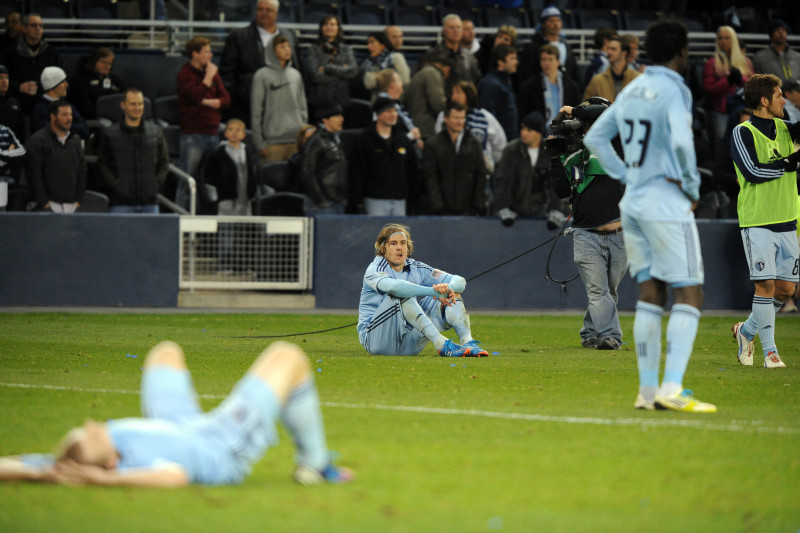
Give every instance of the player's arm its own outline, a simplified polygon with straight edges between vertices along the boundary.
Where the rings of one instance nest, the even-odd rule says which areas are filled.
[[[676,155],[681,174],[681,189],[694,202],[699,201],[699,189],[701,179],[697,168],[692,129],[692,119],[691,108],[686,106],[682,99],[676,99],[672,101],[668,116],[671,139],[671,145]]]
[[[746,181],[755,184],[763,183],[782,177],[786,170],[785,164],[779,159],[764,163],[759,162],[752,132],[747,128],[740,125],[734,128],[731,137],[731,143],[730,154],[734,163]]]
[[[39,482],[56,482],[54,468],[52,462],[39,464],[31,464],[23,460],[21,456],[8,456],[4,457],[0,457],[0,481],[16,481]]]
[[[596,156],[601,166],[610,177],[624,181],[624,176],[626,168],[624,161],[618,156],[611,143],[612,139],[619,134],[616,118],[616,106],[612,105],[597,119],[585,136],[582,143]]]
[[[170,487],[177,487],[189,485],[189,478],[185,470],[177,464],[171,463],[156,467],[119,470],[115,469],[107,469],[96,465],[80,464],[74,461],[68,459],[56,462],[55,469],[57,483],[68,484],[81,484],[107,486]]]
[[[430,296],[436,298],[441,297],[442,293],[438,292],[432,287],[428,287],[405,281],[392,278],[385,277],[378,280],[375,286],[379,291],[400,298],[406,298]]]

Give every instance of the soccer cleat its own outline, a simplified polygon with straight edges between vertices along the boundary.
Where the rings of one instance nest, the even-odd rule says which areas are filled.
[[[620,350],[621,342],[615,338],[606,336],[601,338],[598,343],[597,348],[599,350]]]
[[[438,352],[440,356],[445,357],[471,357],[471,348],[463,346],[457,344],[451,340],[447,339],[442,348]]]
[[[324,470],[320,471],[306,465],[297,465],[293,473],[294,480],[305,486],[315,485],[323,483],[342,484],[348,483],[355,479],[355,474],[351,469],[344,467],[339,467],[329,464]]]
[[[651,411],[656,409],[653,401],[648,401],[640,394],[638,394],[634,404],[634,409],[649,410]]]
[[[463,347],[470,349],[469,357],[488,357],[489,352],[480,347],[480,342],[473,339],[464,344],[463,343]]]
[[[593,349],[597,348],[599,343],[599,339],[597,337],[593,336],[588,336],[590,337],[583,338],[581,343],[583,347]]]
[[[656,409],[665,410],[671,410],[683,412],[708,413],[713,413],[717,412],[717,407],[712,404],[700,401],[693,397],[691,390],[684,389],[669,396],[664,396],[656,395],[654,405]]]
[[[741,332],[744,322],[738,322],[732,327],[733,337],[738,341],[738,353],[737,358],[741,365],[748,366],[753,366],[753,361],[754,344],[753,340],[748,340],[745,335]]]
[[[764,367],[769,368],[786,368],[785,363],[781,359],[777,352],[770,351],[766,356],[764,362]]]

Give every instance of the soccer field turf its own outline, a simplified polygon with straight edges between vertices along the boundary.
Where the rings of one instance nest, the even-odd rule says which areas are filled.
[[[369,356],[359,345],[355,327],[289,338],[304,348],[311,359],[322,400],[329,446],[339,454],[339,463],[356,469],[358,480],[347,486],[301,487],[291,481],[292,445],[282,429],[280,445],[270,450],[243,485],[232,487],[194,487],[172,490],[0,484],[0,531],[377,531],[730,531],[797,532],[800,528],[800,316],[778,316],[775,336],[787,369],[739,366],[730,327],[740,317],[703,316],[684,385],[720,408],[717,415],[634,411],[638,382],[630,316],[622,317],[625,345],[617,352],[582,349],[579,342],[580,315],[508,316],[472,314],[473,333],[493,355],[485,359],[440,359],[430,346],[418,357]],[[355,315],[153,314],[28,313],[0,315],[0,455],[50,451],[64,431],[90,417],[100,420],[139,415],[138,389],[142,363],[149,347],[168,338],[182,344],[205,408],[216,406],[270,339],[238,338],[320,330],[354,322]]]

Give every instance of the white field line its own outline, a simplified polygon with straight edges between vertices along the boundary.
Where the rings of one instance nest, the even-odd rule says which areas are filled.
[[[759,420],[736,420],[725,423],[715,423],[703,420],[691,419],[641,418],[607,418],[541,415],[524,413],[513,413],[416,406],[344,403],[338,402],[321,402],[324,407],[354,409],[377,410],[459,416],[465,416],[537,422],[607,426],[638,426],[642,428],[685,428],[729,432],[747,432],[792,435],[800,435],[800,427],[766,426]],[[40,385],[0,382],[1,387],[93,393],[139,395],[139,390],[88,388],[49,385]],[[201,399],[222,400],[225,395],[205,394],[197,394]],[[698,415],[706,417],[714,415]],[[652,413],[655,417],[658,413]]]

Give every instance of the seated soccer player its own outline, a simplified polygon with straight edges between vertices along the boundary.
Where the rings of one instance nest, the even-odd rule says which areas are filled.
[[[252,467],[277,440],[276,421],[280,418],[291,435],[297,448],[294,479],[305,486],[324,482],[345,483],[355,478],[352,470],[332,465],[327,446],[317,391],[307,358],[297,346],[283,342],[275,342],[261,354],[223,402],[207,414],[201,411],[181,347],[166,340],[154,347],[145,361],[141,390],[143,418],[115,419],[102,424],[88,419],[84,425],[70,430],[62,440],[55,455],[26,455],[0,458],[0,480],[36,481],[69,484],[118,485],[159,487],[172,487],[190,484],[224,485],[241,483],[250,472]]]
[[[366,269],[359,305],[358,333],[360,342],[370,354],[393,355],[417,355],[431,341],[441,356],[456,357],[483,357],[489,355],[472,336],[469,321],[461,296],[467,284],[463,277],[449,274],[408,257],[414,252],[409,227],[392,223],[383,227],[375,243],[376,257]],[[446,338],[440,332],[452,328],[457,332],[460,345]]]

